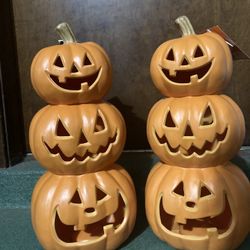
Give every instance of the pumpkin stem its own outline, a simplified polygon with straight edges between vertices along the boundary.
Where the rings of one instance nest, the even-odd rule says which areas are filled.
[[[175,20],[176,25],[177,24],[178,24],[182,32],[182,36],[185,36],[195,34],[194,30],[190,21],[187,16],[181,16],[179,17]]]
[[[73,32],[70,27],[67,23],[64,22],[57,25],[56,30],[60,37],[63,41],[65,43],[73,43],[78,41],[76,39]]]

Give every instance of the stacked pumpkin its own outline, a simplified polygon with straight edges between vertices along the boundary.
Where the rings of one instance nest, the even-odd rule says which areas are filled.
[[[70,28],[66,23],[62,23],[56,28],[63,41],[63,44],[42,49],[33,60],[31,68],[31,77],[33,86],[37,92],[49,105],[41,109],[34,117],[31,123],[29,137],[32,153],[42,166],[48,170],[40,179],[36,185],[32,197],[32,221],[34,230],[42,246],[46,249],[115,249],[127,238],[133,229],[136,213],[136,200],[134,186],[128,173],[120,166],[115,163],[122,151],[125,142],[126,130],[124,121],[118,110],[110,104],[100,101],[111,85],[111,67],[109,59],[105,52],[98,44],[91,42],[77,43],[75,38]]]
[[[227,96],[219,94],[229,81],[232,73],[232,57],[228,45],[219,35],[211,32],[196,35],[188,18],[184,16],[176,20],[182,31],[183,37],[165,42],[155,51],[151,63],[151,75],[154,83],[161,93],[169,98],[162,99],[155,104],[149,113],[147,127],[147,134],[149,142],[154,152],[161,160],[150,172],[146,186],[146,214],[153,231],[158,237],[177,249],[200,250],[226,250],[235,249],[244,239],[249,232],[250,224],[250,185],[248,179],[238,167],[229,161],[240,148],[243,142],[245,131],[244,120],[241,110],[233,100]]]

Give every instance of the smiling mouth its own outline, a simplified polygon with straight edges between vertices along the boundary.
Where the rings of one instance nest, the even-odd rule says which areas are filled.
[[[64,161],[69,162],[75,159],[76,160],[82,162],[83,162],[88,158],[93,160],[97,158],[102,154],[105,154],[112,146],[115,142],[117,137],[117,131],[114,136],[110,138],[109,138],[108,142],[106,146],[99,146],[98,150],[94,153],[87,150],[83,156],[81,156],[77,154],[70,156],[65,155],[57,143],[54,147],[50,147],[44,140],[43,142],[46,147],[52,155],[59,155]]]
[[[81,90],[83,85],[84,85],[89,88],[90,88],[94,85],[98,78],[100,73],[101,69],[98,69],[96,72],[90,75],[79,77],[65,77],[65,82],[60,82],[58,76],[51,74],[49,74],[49,75],[51,79],[55,84],[61,88],[68,90],[74,91]]]
[[[94,223],[84,225],[82,230],[78,230],[77,225],[68,225],[63,223],[59,216],[57,210],[55,217],[55,230],[58,238],[64,242],[68,243],[72,243],[90,240],[94,239],[99,238],[105,234],[108,235],[111,231],[115,232],[120,226],[123,222],[125,218],[125,203],[120,193],[119,194],[119,204],[117,210],[112,214]]]
[[[169,142],[166,136],[164,135],[161,137],[160,138],[155,130],[155,135],[158,141],[161,145],[165,145],[170,152],[173,153],[181,153],[183,156],[188,157],[194,154],[196,154],[200,156],[204,154],[208,151],[209,152],[213,151],[218,145],[219,143],[223,142],[227,134],[228,129],[227,126],[224,130],[224,132],[220,134],[218,133],[216,133],[214,140],[211,142],[206,140],[202,147],[200,148],[199,148],[193,144],[187,149],[184,148],[180,145],[176,147],[172,147]]]
[[[177,70],[175,71],[175,75],[170,75],[169,70],[164,68],[162,68],[162,71],[166,78],[173,82],[181,84],[184,84],[191,83],[193,78],[198,78],[199,80],[203,78],[207,73],[211,67],[212,63],[212,61],[209,62],[199,67],[193,69]]]
[[[175,216],[168,213],[164,210],[162,202],[162,197],[161,197],[159,210],[160,214],[161,225],[163,225],[165,229],[179,235],[205,236],[215,234],[222,234],[228,231],[232,223],[232,214],[230,206],[226,194],[225,196],[225,205],[224,209],[221,214],[211,217],[200,218],[196,219],[186,219],[185,223],[178,223]]]

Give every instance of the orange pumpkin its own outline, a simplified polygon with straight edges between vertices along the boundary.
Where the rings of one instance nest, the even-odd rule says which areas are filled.
[[[196,35],[188,18],[184,16],[185,17],[180,17],[175,21],[179,24],[183,34],[182,38],[179,38],[167,41],[160,45],[155,52],[152,58],[150,68],[151,76],[155,85],[163,95],[177,97],[192,95],[192,96],[217,93],[223,89],[230,80],[232,72],[232,56],[229,48],[224,39],[218,35],[212,32],[207,32],[203,34]]]
[[[42,166],[46,168],[50,171],[57,174],[80,174],[97,170],[102,169],[115,162],[121,153],[125,142],[126,134],[126,130],[124,121],[118,110],[110,104],[106,103],[100,103],[98,104],[64,105],[57,105],[47,106],[42,109],[34,116],[30,126],[29,140],[32,153],[36,159],[40,162]]]
[[[170,166],[158,163],[149,175],[146,186],[146,210],[147,218],[154,232],[158,237],[177,249],[196,250],[229,250],[236,249],[248,234],[250,226],[250,215],[249,211],[250,197],[250,185],[248,180],[239,168],[230,163],[216,167],[196,169],[197,168],[188,169],[175,166]]]
[[[106,171],[85,174],[76,176],[70,175],[61,176],[53,174],[49,172],[42,176],[36,185],[32,197],[32,221],[34,230],[42,246],[46,249],[62,250],[63,249],[88,250],[105,249],[116,249],[122,242],[126,240],[134,227],[136,212],[136,200],[134,187],[130,177],[126,171],[118,165],[115,165]]]
[[[31,78],[33,86],[39,96],[49,103],[54,104],[72,104],[93,102],[101,99],[107,92],[111,85],[111,67],[109,59],[106,53],[98,44],[91,42],[77,43],[69,26],[64,23],[57,27],[57,31],[63,40],[64,44],[60,45],[57,45],[42,49],[34,58],[31,67]]]
[[[170,98],[162,99],[153,106],[148,117],[147,128],[147,132],[148,140],[153,150],[163,162],[173,165],[177,165],[183,167],[207,167],[214,166],[225,163],[233,157],[239,150],[244,138],[245,132],[244,118],[241,111],[237,105],[233,100],[226,96],[222,95],[203,95],[205,96],[174,98]]]

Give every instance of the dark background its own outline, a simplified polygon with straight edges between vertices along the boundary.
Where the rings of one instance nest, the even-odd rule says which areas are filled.
[[[105,99],[113,103],[122,113],[126,121],[128,133],[125,149],[149,149],[146,137],[145,126],[148,113],[153,104],[162,97],[152,83],[149,72],[149,66],[151,57],[156,48],[164,41],[181,36],[174,20],[181,15],[188,15],[197,33],[217,24],[245,51],[250,55],[250,31],[249,27],[250,19],[250,0],[182,0],[52,0],[17,0],[9,1],[5,0],[0,2],[0,33],[1,37],[0,56],[0,65],[2,74],[0,76],[1,94],[0,125],[0,166],[12,165],[23,157],[29,150],[27,138],[29,124],[34,114],[46,104],[32,89],[30,79],[30,67],[33,57],[40,49],[57,43],[58,37],[54,30],[57,24],[64,21],[69,23],[79,41],[95,41],[105,48],[110,58],[113,68],[113,85]],[[250,61],[243,61],[234,61],[234,70],[231,82],[225,93],[233,98],[239,105],[245,115],[247,131],[245,145],[250,145],[250,120],[249,83]]]

